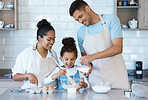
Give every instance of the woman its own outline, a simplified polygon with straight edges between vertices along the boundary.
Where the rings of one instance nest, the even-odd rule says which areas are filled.
[[[40,87],[42,86],[44,82],[43,82],[46,77],[56,68],[56,64],[51,57],[54,57],[57,61],[57,56],[54,50],[52,50],[52,47],[55,42],[55,31],[54,29],[49,22],[48,23],[46,19],[42,19],[44,20],[39,21],[37,25],[38,28],[37,33],[37,38],[38,42],[36,45],[36,47],[29,47],[27,48],[18,55],[16,61],[15,65],[12,69],[13,75],[13,80],[18,81],[25,81],[25,82],[21,88],[26,89],[24,88]]]

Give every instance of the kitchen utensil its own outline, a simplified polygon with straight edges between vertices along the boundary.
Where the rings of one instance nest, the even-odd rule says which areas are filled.
[[[76,89],[80,87],[79,85],[81,80],[80,78],[76,78],[73,80],[77,83],[75,85],[71,84],[71,82],[67,79],[60,79],[60,81],[62,85],[63,88],[65,89],[72,88],[76,88]]]
[[[7,8],[9,9],[13,9],[14,8],[14,4],[12,2],[8,2],[10,3],[7,3]]]
[[[5,28],[11,28],[11,26],[12,25],[9,24],[5,25]]]
[[[100,93],[108,93],[111,88],[106,86],[93,86],[92,88],[95,92]]]
[[[101,83],[95,83],[91,84],[93,90],[98,93],[108,93],[111,88],[111,86],[103,83],[104,82],[99,82]]]
[[[135,0],[131,0],[130,2],[130,6],[136,6],[136,4]]]
[[[148,85],[147,85],[143,83],[137,82],[133,82],[132,84],[132,88],[131,86],[133,94],[138,97],[146,97],[147,99],[148,95]]]
[[[124,6],[128,6],[128,1],[122,1],[122,5]]]
[[[122,2],[118,2],[118,6],[122,6]]]
[[[87,73],[88,72],[90,68],[88,67],[80,67],[76,68],[76,69],[84,73]]]
[[[129,27],[126,25],[122,24],[121,27],[123,29],[127,29]]]
[[[0,21],[0,29],[3,28],[4,25],[4,21]]]
[[[0,9],[3,9],[4,5],[4,2],[2,1],[0,1]]]
[[[72,85],[76,85],[76,82],[70,77],[66,74],[67,77],[72,84]],[[52,58],[59,67],[61,70],[62,68],[54,58],[53,56]]]
[[[136,61],[136,78],[138,79],[142,79],[143,77],[143,72],[142,65],[142,61]]]
[[[76,93],[76,88],[69,88],[67,89],[68,93]]]
[[[137,27],[137,25],[138,21],[134,19],[132,21],[131,19],[128,23],[131,29],[136,29]]]

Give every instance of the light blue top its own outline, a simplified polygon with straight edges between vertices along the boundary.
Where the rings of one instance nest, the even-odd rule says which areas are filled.
[[[106,24],[106,26],[108,30],[110,33],[111,39],[123,37],[121,28],[120,21],[118,17],[114,15],[109,15],[110,14],[106,15],[103,15],[103,19]],[[84,25],[82,25],[78,31],[77,33],[77,37],[79,46],[81,52],[85,52],[84,48],[83,47],[83,43],[85,38],[86,30],[86,26]],[[102,23],[100,20],[99,22],[93,25],[89,25],[88,28],[88,34],[96,34],[101,32],[105,30],[104,29],[102,25]]]

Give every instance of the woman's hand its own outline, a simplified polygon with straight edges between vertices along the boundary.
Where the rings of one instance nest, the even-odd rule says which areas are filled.
[[[65,75],[67,73],[66,69],[60,69],[58,73],[59,75],[60,76]]]
[[[28,73],[27,76],[28,79],[30,83],[35,84],[38,86],[38,81],[37,77],[33,74],[32,73]]]
[[[76,89],[78,90],[83,87],[86,88],[89,86],[87,85],[89,84],[85,83],[83,76],[82,79],[83,80],[81,80],[79,85],[80,87]]]

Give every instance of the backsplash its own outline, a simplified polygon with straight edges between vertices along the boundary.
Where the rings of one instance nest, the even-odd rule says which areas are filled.
[[[78,29],[81,25],[72,18],[69,14],[69,8],[70,4],[75,0],[18,0],[18,18],[19,30],[11,31],[4,31],[0,30],[0,69],[11,69],[14,65],[17,56],[23,49],[36,43],[36,30],[37,30],[36,26],[37,22],[44,18],[51,22],[56,31],[56,41],[53,47],[53,48],[57,53],[59,58],[59,56],[60,50],[62,46],[61,40],[65,37],[67,36],[71,36],[75,38],[76,41],[77,37],[76,39],[76,33]],[[134,64],[135,61],[139,60],[143,61],[143,67],[144,69],[148,69],[148,30],[136,30],[130,31],[123,31],[124,37],[124,41],[123,55],[126,62],[127,69],[135,69]],[[95,12],[97,12],[101,14],[114,14],[114,0],[85,0]],[[78,46],[77,44],[78,52],[79,50]],[[79,53],[79,58],[80,56],[80,51]]]

